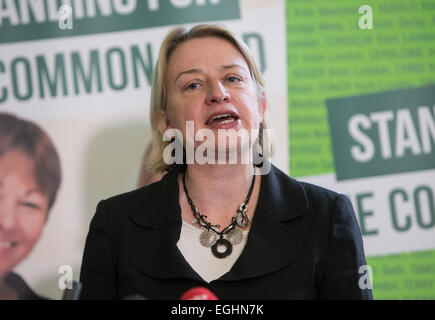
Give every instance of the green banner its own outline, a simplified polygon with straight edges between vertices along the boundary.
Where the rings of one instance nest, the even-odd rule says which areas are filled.
[[[295,177],[337,173],[338,177],[370,175],[369,166],[379,174],[403,170],[406,160],[397,157],[395,143],[391,141],[391,155],[384,150],[387,159],[383,159],[378,130],[378,123],[385,123],[392,115],[394,119],[388,122],[389,138],[395,138],[399,118],[405,145],[401,149],[404,157],[412,157],[409,170],[417,170],[425,166],[433,168],[435,162],[433,154],[433,142],[423,141],[418,116],[420,111],[423,122],[434,117],[434,101],[433,96],[415,100],[415,94],[421,90],[427,94],[430,86],[435,84],[435,2],[431,0],[369,0],[362,2],[358,0],[320,0],[306,1],[286,0],[287,35],[290,165],[290,174]],[[368,257],[366,262],[373,268],[373,292],[375,299],[435,299],[435,250],[423,251],[384,256]],[[346,164],[342,164],[339,154],[347,152],[348,163],[354,167],[359,163],[349,158],[350,148],[355,145],[363,151],[363,146],[348,133],[348,121],[355,113],[367,117],[374,112],[382,112],[375,116],[377,123],[371,122],[371,129],[358,130],[372,141],[375,153],[370,161],[360,164],[368,170],[363,174],[344,171]],[[415,130],[422,154],[413,154],[412,148],[405,147],[412,126]],[[374,94],[380,94],[379,98],[398,99],[391,104],[370,102]],[[426,137],[433,138],[430,124],[426,122]],[[432,148],[432,161],[427,157],[426,148]],[[407,89],[413,96],[412,102],[406,100]],[[375,161],[381,159],[380,168],[376,168]],[[342,97],[354,97],[347,100]],[[427,241],[433,241],[430,235]]]
[[[76,36],[146,28],[161,26],[228,19],[240,19],[239,0],[167,0],[163,1],[155,0],[77,0],[71,1],[43,0],[38,1],[24,0],[7,0],[0,2],[0,43],[4,43],[40,39]]]
[[[426,87],[398,90],[368,95],[327,100],[329,120],[334,156],[335,169],[337,180],[349,179],[372,176],[435,168],[435,85]]]
[[[368,1],[362,2],[357,0],[299,1],[288,0],[286,4],[287,8],[287,45],[289,112],[290,170],[292,176],[304,176],[334,172],[334,163],[326,103],[327,99],[377,93],[392,90],[425,86],[435,84],[435,24],[433,18],[435,14],[435,2],[427,0],[396,0]],[[362,29],[359,24],[366,22],[365,13],[359,13],[359,9],[364,5],[371,5],[373,29]]]

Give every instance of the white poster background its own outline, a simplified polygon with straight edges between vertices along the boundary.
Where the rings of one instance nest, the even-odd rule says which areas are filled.
[[[45,130],[53,140],[61,158],[62,182],[55,204],[39,241],[30,255],[14,269],[21,275],[34,291],[49,298],[60,299],[63,293],[58,286],[58,280],[62,275],[57,272],[62,265],[72,265],[74,280],[78,280],[84,244],[90,221],[99,200],[136,188],[144,149],[150,139],[150,131],[148,119],[150,88],[143,76],[140,80],[142,84],[139,88],[134,88],[132,71],[128,53],[131,45],[138,45],[143,53],[146,42],[152,44],[154,63],[161,42],[172,26],[75,37],[19,42],[0,45],[0,58],[6,64],[18,56],[22,56],[31,62],[34,91],[33,97],[26,101],[18,101],[10,95],[6,103],[0,104],[0,111],[7,111],[29,120],[33,120]],[[239,2],[241,7],[241,20],[208,22],[222,24],[238,35],[254,32],[260,34],[264,42],[266,69],[264,73],[267,91],[271,102],[269,108],[276,138],[276,152],[272,162],[284,171],[288,172],[287,91],[285,0],[244,0]],[[72,91],[72,73],[70,69],[70,53],[78,50],[86,70],[89,51],[98,49],[100,53],[103,92],[82,93],[77,96]],[[61,95],[40,99],[37,91],[36,56],[43,55],[46,59],[49,70],[54,70],[54,58],[57,53],[64,53],[69,93],[66,97]],[[119,46],[125,52],[127,60],[128,86],[119,92],[108,88],[104,56],[108,49]],[[9,85],[10,80],[0,75],[0,86]],[[253,48],[254,56],[258,53]]]
[[[416,201],[420,202],[422,225],[429,225],[435,219],[431,215],[429,201],[433,201],[423,191],[417,200],[414,196],[414,191],[420,187],[427,187],[435,197],[435,170],[425,170],[412,172],[339,181],[336,180],[335,174],[322,175],[300,178],[300,180],[325,187],[348,196],[352,202],[358,219],[358,206],[356,198],[358,194],[374,194],[361,199],[362,212],[372,212],[364,218],[365,228],[369,231],[377,231],[377,233],[363,236],[365,251],[366,256],[376,256],[431,249],[435,249],[435,228],[422,228],[417,221]],[[394,228],[392,220],[392,211],[389,198],[392,190],[401,189],[406,193],[406,198],[399,196],[394,197],[397,219],[399,226],[405,226],[408,216],[411,224],[408,230],[399,231]]]

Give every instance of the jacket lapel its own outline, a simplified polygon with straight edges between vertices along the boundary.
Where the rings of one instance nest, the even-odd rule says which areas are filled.
[[[299,253],[300,243],[299,237],[282,223],[302,215],[308,209],[308,201],[303,187],[295,180],[290,178],[278,169],[272,165],[270,173],[262,176],[259,198],[246,245],[241,255],[230,271],[217,280],[224,281],[235,281],[263,275],[280,269],[292,263]],[[165,175],[161,181],[142,189],[137,201],[130,215],[130,219],[137,225],[130,255],[133,264],[143,272],[151,276],[164,279],[177,278],[190,278],[198,280],[202,280],[186,261],[176,245],[180,237],[181,225],[181,213],[179,205],[179,191],[177,178],[183,166],[177,166]]]
[[[190,278],[201,280],[201,278],[191,267],[186,261],[176,245],[180,237],[181,225],[181,210],[179,206],[179,190],[177,180],[178,175],[183,166],[176,166],[158,182],[142,189],[137,202],[130,214],[130,219],[139,227],[135,229],[130,257],[133,264],[140,270],[150,276],[163,279],[180,278]]]
[[[282,223],[282,222],[294,219],[304,214],[308,208],[308,200],[304,189],[300,183],[295,180],[290,178],[273,165],[272,166],[270,173],[262,176],[260,192],[256,209],[246,245],[241,255],[230,271],[219,279],[223,281],[235,281],[259,276],[276,271],[292,263],[296,258],[300,250],[301,245],[299,237],[291,230]]]
[[[176,233],[180,231],[175,228],[167,229],[157,229],[138,232],[135,238],[136,240],[132,247],[130,255],[132,263],[140,270],[146,274],[153,277],[162,279],[183,278],[191,278],[201,280],[201,278],[191,267],[185,260],[178,248],[175,241],[170,241],[171,233]]]

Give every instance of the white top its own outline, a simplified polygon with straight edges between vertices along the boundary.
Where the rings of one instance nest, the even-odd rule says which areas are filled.
[[[249,230],[242,231],[244,239],[240,244],[233,245],[232,252],[230,255],[224,258],[218,258],[213,255],[211,249],[201,245],[199,238],[203,230],[186,222],[183,219],[180,238],[177,243],[177,247],[183,255],[185,259],[196,272],[208,283],[219,278],[230,270],[244,249],[248,235]]]

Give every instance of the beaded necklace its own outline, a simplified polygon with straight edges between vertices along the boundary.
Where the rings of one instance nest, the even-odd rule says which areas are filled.
[[[186,170],[183,171],[182,179],[184,190],[189,204],[192,210],[195,219],[193,223],[194,224],[198,223],[204,230],[200,236],[200,243],[205,247],[211,247],[211,250],[214,256],[218,258],[224,258],[232,253],[232,244],[236,245],[242,242],[243,238],[242,232],[236,226],[243,228],[249,226],[250,222],[246,213],[248,208],[248,203],[252,193],[255,182],[255,171],[253,176],[250,188],[247,195],[246,200],[239,205],[236,215],[233,216],[230,224],[221,231],[217,231],[220,225],[213,225],[205,219],[207,216],[200,213],[190,197],[186,185],[185,180]],[[221,252],[217,250],[219,246],[225,247],[225,251]],[[227,235],[226,239],[223,235]]]

